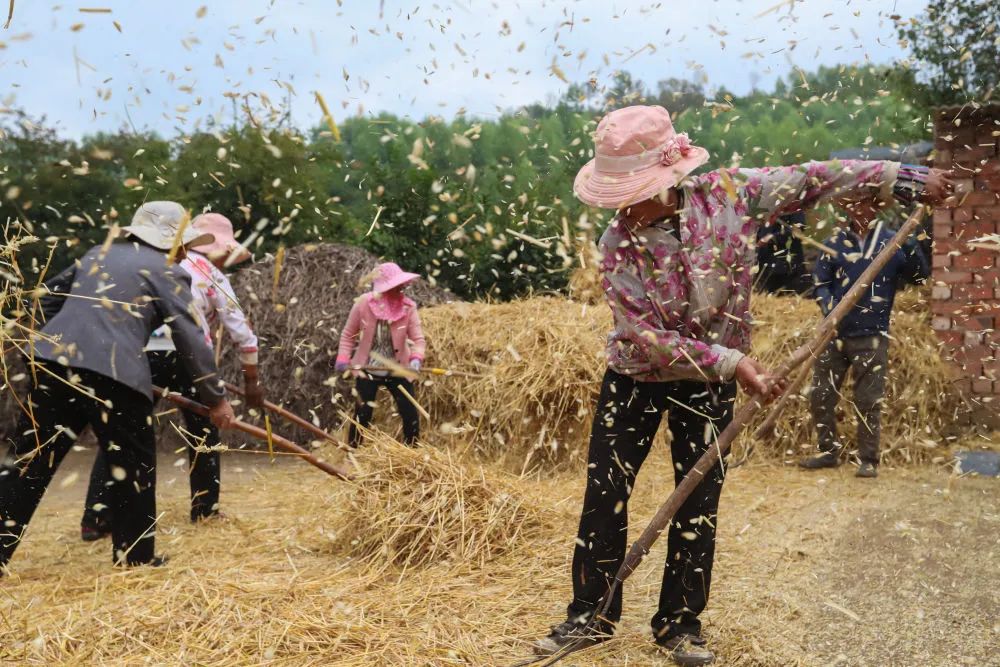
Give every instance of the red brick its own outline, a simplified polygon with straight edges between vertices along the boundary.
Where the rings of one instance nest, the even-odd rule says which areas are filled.
[[[996,253],[989,250],[982,249],[952,257],[952,266],[959,270],[964,270],[968,269],[977,271],[995,267],[996,257]]]
[[[961,346],[963,341],[963,333],[961,332],[948,330],[937,330],[936,332],[937,338],[941,341],[945,348],[950,350]]]
[[[960,208],[952,209],[952,220],[955,222],[968,222],[974,219],[974,210],[969,207],[964,207]]]
[[[960,199],[961,205],[964,207],[970,206],[975,207],[985,207],[997,205],[1000,201],[1000,195],[992,192],[974,191]]]
[[[950,317],[942,316],[941,315],[932,317],[931,325],[932,329],[938,332],[949,332],[952,328],[952,321]],[[962,338],[961,334],[958,334],[958,341],[955,346],[960,346],[962,342]]]
[[[939,269],[951,267],[952,261],[952,256],[947,254],[934,254],[932,258],[932,267],[935,269]]]
[[[936,315],[952,316],[962,305],[951,300],[936,300],[931,302],[931,312]]]
[[[962,239],[954,237],[948,237],[944,238],[935,238],[933,245],[933,250],[935,254],[946,254],[954,252],[965,253],[969,251],[968,243]]]
[[[939,208],[934,210],[933,215],[933,222],[935,225],[942,224],[946,224],[950,225],[952,221],[952,209]]]
[[[1000,269],[996,268],[992,268],[976,272],[973,277],[975,283],[995,286],[1000,285]]]
[[[982,207],[975,207],[972,209],[972,216],[979,221],[991,221],[995,222],[1000,221],[1000,205],[996,206]],[[953,213],[958,213],[959,210],[964,211],[969,209],[958,209]]]
[[[932,227],[932,235],[934,239],[942,238],[946,238],[952,235],[953,232],[951,223],[943,224],[945,223],[935,223]]]
[[[968,271],[953,271],[946,270],[935,272],[934,279],[948,284],[972,283],[972,273]]]
[[[978,395],[989,394],[993,394],[993,382],[988,379],[974,379],[972,383],[972,392]]]
[[[975,220],[965,223],[955,223],[951,229],[951,233],[955,236],[967,240],[981,237],[985,235],[996,233],[997,229],[997,224],[989,220]]]
[[[979,302],[992,300],[994,297],[994,286],[987,284],[974,284],[972,285],[961,285],[955,288],[952,293],[952,301],[969,302]]]

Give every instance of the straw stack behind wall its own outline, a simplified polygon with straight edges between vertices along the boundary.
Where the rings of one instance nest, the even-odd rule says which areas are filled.
[[[423,313],[428,335],[434,343],[434,364],[486,374],[485,378],[442,377],[423,390],[424,401],[440,425],[473,429],[476,446],[488,455],[504,458],[515,469],[576,459],[584,452],[596,395],[605,366],[603,358],[604,340],[611,323],[608,309],[549,297],[541,297],[504,304],[463,304],[430,308]],[[944,445],[962,406],[923,309],[897,309],[893,324],[883,444],[889,458],[904,461],[926,459],[935,446]],[[753,296],[754,354],[769,366],[776,366],[812,334],[820,316],[814,303],[799,297]],[[758,453],[780,457],[815,445],[806,398],[799,396],[778,424],[778,438],[757,445]],[[842,429],[848,441],[853,441],[857,416],[851,403],[842,402]],[[844,393],[850,399],[850,385]]]

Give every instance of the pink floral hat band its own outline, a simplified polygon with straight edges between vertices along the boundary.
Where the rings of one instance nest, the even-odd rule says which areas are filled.
[[[665,166],[671,166],[689,155],[693,149],[687,133],[678,133],[657,147],[637,155],[614,156],[597,153],[595,157],[595,166],[598,171],[608,173],[633,173],[659,164]]]

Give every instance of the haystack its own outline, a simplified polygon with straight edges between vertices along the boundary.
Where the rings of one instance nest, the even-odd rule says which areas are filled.
[[[381,566],[392,563],[407,568],[449,561],[480,566],[551,529],[552,515],[545,503],[533,501],[529,488],[504,473],[459,460],[454,452],[429,447],[409,448],[379,432],[370,432],[356,459],[361,470],[355,490],[345,509],[338,513],[337,541],[353,556]]]
[[[604,371],[603,346],[612,321],[607,307],[576,303],[559,298],[541,297],[504,304],[462,304],[429,308],[424,314],[427,332],[435,344],[434,364],[484,374],[484,378],[450,377],[436,380],[424,390],[424,403],[439,422],[474,432],[473,441],[484,453],[506,459],[507,465],[516,469],[578,458],[584,452],[600,377]],[[943,360],[918,292],[906,297],[907,308],[898,308],[894,316],[883,439],[887,457],[900,461],[925,460],[933,448],[945,445],[964,406]],[[803,298],[754,295],[754,352],[767,366],[776,366],[812,334],[820,315],[814,303]],[[777,437],[766,443],[757,443],[757,451],[770,456],[785,456],[815,446],[806,397],[799,395],[777,426]],[[849,442],[856,430],[856,412],[846,400],[842,406],[842,429]]]
[[[490,456],[508,457],[512,467],[526,468],[539,462],[562,461],[579,454],[589,429],[595,393],[604,371],[603,344],[610,320],[606,307],[591,306],[555,297],[541,297],[501,304],[458,304],[427,309],[423,314],[426,334],[434,345],[434,365],[477,373],[484,377],[441,377],[423,389],[424,403],[439,424],[475,430],[475,446]]]

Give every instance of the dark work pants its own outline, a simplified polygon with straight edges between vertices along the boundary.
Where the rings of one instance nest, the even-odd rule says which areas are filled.
[[[879,461],[881,410],[885,387],[888,362],[888,339],[882,335],[850,338],[836,338],[821,354],[814,369],[811,409],[821,451],[839,453],[843,446],[838,437],[836,409],[841,396],[840,392],[849,370],[853,373],[854,387],[853,405],[859,417],[857,437],[859,459],[878,466]]]
[[[200,446],[212,447],[219,444],[219,433],[209,418],[186,410],[181,410],[186,431],[183,435],[188,447],[191,506],[191,520],[195,521],[218,513],[221,472],[220,455],[218,451],[205,452],[195,449]],[[99,449],[91,474],[82,524],[98,528],[110,526],[114,517],[106,498],[108,491],[112,485],[103,450]],[[153,384],[196,400],[198,396],[193,380],[184,368],[175,352],[154,351],[147,354],[151,371]]]
[[[373,415],[375,398],[380,387],[385,387],[394,398],[398,412],[403,422],[404,442],[409,445],[415,444],[419,434],[419,413],[415,405],[402,393],[401,389],[406,391],[412,397],[416,398],[413,383],[404,378],[391,376],[383,377],[366,374],[356,379],[355,389],[356,401],[355,420],[363,427],[367,427],[370,423]],[[349,444],[355,448],[360,444],[360,434],[356,426],[352,423],[349,428]]]
[[[589,618],[601,604],[625,556],[627,544],[628,502],[638,473],[650,449],[664,411],[669,410],[668,425],[673,437],[671,445],[676,486],[731,420],[736,390],[735,384],[711,384],[683,381],[658,383],[638,382],[609,369],[605,374],[592,427],[588,458],[587,484],[572,568],[574,598],[568,609],[569,618]],[[658,642],[680,634],[700,635],[699,614],[705,609],[709,595],[716,536],[716,517],[724,476],[722,465],[717,463],[676,514],[668,531],[668,549],[658,608],[651,622]],[[616,590],[606,619],[617,624],[622,611],[622,590]]]
[[[113,558],[115,562],[135,565],[150,561],[154,557],[155,516],[155,439],[152,424],[152,403],[145,395],[101,375],[81,369],[66,369],[52,362],[43,365],[58,378],[37,368],[37,385],[31,389],[28,397],[37,429],[28,415],[22,416],[12,445],[0,470],[0,566],[6,564],[14,552],[35,510],[60,463],[86,426],[92,426],[105,459],[105,473],[111,481],[105,500],[117,518],[112,529]],[[81,377],[77,389],[65,384],[71,373]],[[80,390],[93,392],[93,397],[85,395]]]

